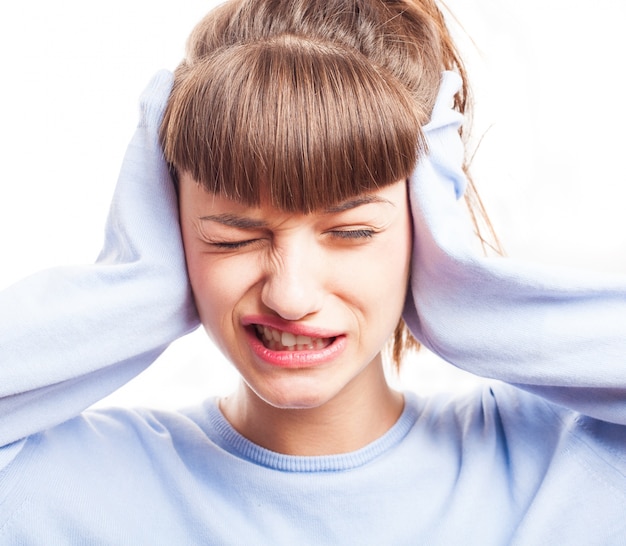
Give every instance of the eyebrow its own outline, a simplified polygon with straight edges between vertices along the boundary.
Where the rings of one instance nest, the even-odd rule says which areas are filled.
[[[323,213],[329,214],[338,213],[372,203],[382,203],[389,204],[395,207],[393,203],[387,199],[374,195],[363,195],[347,200],[331,206],[325,209]]]
[[[200,220],[213,221],[231,227],[242,229],[257,229],[267,227],[268,223],[264,221],[228,213],[209,215],[200,217]],[[380,203],[389,204],[395,207],[395,205],[390,201],[375,195],[363,195],[342,202],[324,209],[323,214],[336,214],[368,204],[375,203]]]
[[[213,221],[228,226],[241,229],[256,229],[265,227],[268,225],[265,221],[257,220],[251,218],[227,213],[222,214],[208,215],[200,218],[200,220],[204,220]]]

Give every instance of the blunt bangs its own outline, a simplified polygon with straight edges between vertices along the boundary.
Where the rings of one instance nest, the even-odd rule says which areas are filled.
[[[415,165],[423,140],[419,121],[423,116],[407,90],[390,74],[350,48],[290,35],[221,48],[193,64],[179,67],[161,128],[161,137],[166,159],[177,172],[187,172],[208,191],[254,206],[263,200],[284,211],[306,213],[326,207],[362,193],[369,192],[408,177]]]

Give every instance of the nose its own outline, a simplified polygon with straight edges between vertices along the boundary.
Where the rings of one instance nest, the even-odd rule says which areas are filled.
[[[311,247],[303,245],[294,245],[276,251],[268,266],[262,290],[262,300],[264,304],[285,320],[299,320],[320,310],[323,297],[324,274],[322,261]]]

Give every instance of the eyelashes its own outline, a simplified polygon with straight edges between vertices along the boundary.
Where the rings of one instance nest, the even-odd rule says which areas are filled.
[[[356,241],[360,241],[370,239],[374,237],[376,233],[373,229],[351,229],[347,230],[332,230],[325,233],[336,239],[347,241],[353,240]],[[236,250],[252,246],[265,240],[266,239],[261,238],[249,239],[237,241],[208,241],[209,244],[216,249],[221,250]]]
[[[371,229],[355,229],[351,230],[335,230],[328,232],[334,237],[341,239],[367,239],[371,238],[375,235],[375,231]]]
[[[219,242],[215,241],[208,243],[212,246],[218,249],[227,250],[234,250],[249,246],[254,243],[260,241],[260,239],[250,239],[252,240],[235,241],[231,242],[221,241]]]

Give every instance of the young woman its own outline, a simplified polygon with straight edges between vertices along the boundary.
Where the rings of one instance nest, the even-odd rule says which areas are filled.
[[[142,98],[142,118],[123,165],[109,219],[106,244],[94,267],[51,270],[32,277],[1,293],[0,506],[0,537],[5,543],[160,544],[471,544],[618,543],[626,538],[626,366],[626,282],[623,278],[539,267],[500,258],[485,258],[476,250],[472,226],[458,200],[465,193],[475,214],[481,213],[464,172],[464,151],[459,132],[467,100],[464,71],[436,5],[429,1],[293,1],[243,0],[227,2],[210,13],[191,34],[187,57],[174,74],[158,73]],[[113,410],[82,411],[147,367],[170,342],[201,324],[241,374],[240,386],[230,395],[181,412]],[[382,355],[389,338],[397,364],[413,337],[453,364],[495,381],[468,396],[422,398],[390,389],[383,374]]]

